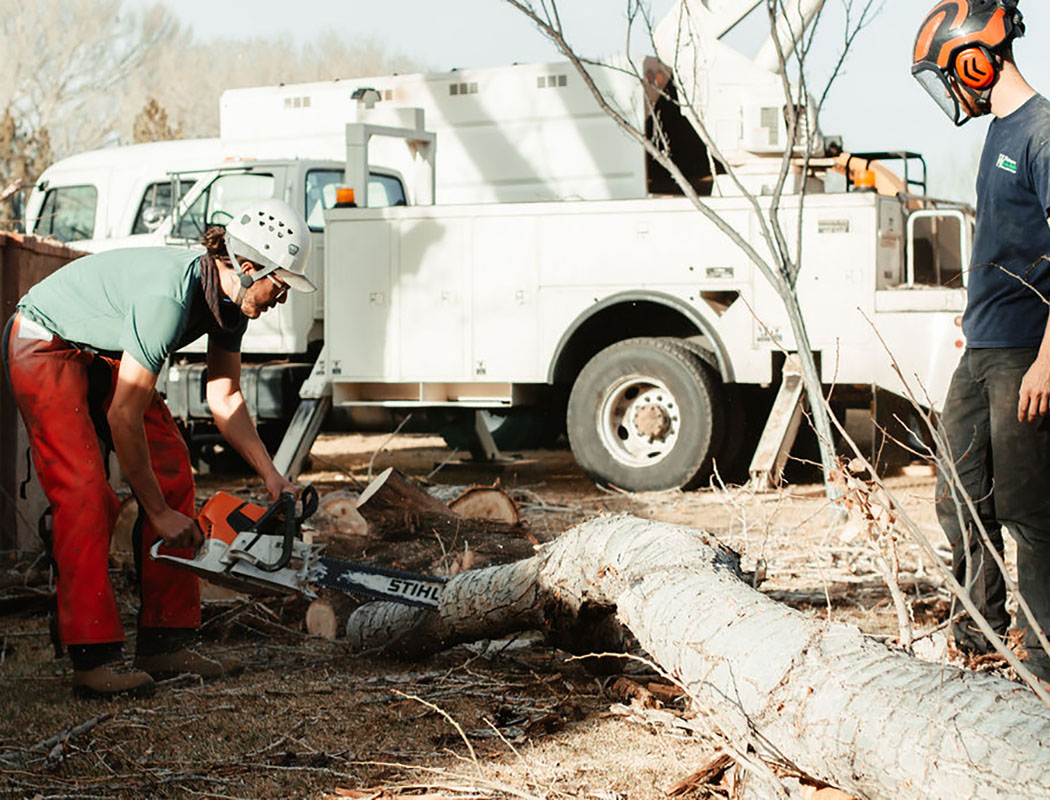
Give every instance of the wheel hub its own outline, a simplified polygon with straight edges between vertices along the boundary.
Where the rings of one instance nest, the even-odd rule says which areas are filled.
[[[677,399],[663,382],[649,376],[628,374],[605,389],[598,407],[597,429],[604,448],[620,463],[635,468],[651,466],[661,461],[671,453],[678,439],[680,426],[680,413]]]
[[[671,418],[666,408],[659,404],[651,403],[637,408],[634,419],[634,426],[640,436],[648,438],[650,442],[663,441],[671,430]]]

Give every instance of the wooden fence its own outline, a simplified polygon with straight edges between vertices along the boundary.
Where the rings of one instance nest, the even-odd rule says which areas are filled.
[[[5,376],[0,382],[0,550],[38,550],[41,546],[37,534],[37,521],[47,505],[34,475],[23,496],[20,487],[28,476],[27,439]],[[82,253],[57,243],[42,241],[33,237],[0,232],[0,327],[12,315],[20,298],[35,284]]]

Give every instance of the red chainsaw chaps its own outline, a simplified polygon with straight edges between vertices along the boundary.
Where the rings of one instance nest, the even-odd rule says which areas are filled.
[[[97,359],[105,362],[113,377],[101,406],[107,410],[113,394],[118,362],[79,349],[57,338],[47,341],[19,337],[20,314],[12,327],[9,341],[8,366],[15,397],[28,432],[34,465],[53,514],[53,556],[57,565],[58,622],[61,641],[67,645],[119,642],[125,638],[108,570],[110,538],[119,508],[118,500],[107,481],[103,456],[89,411],[89,366]],[[196,575],[152,561],[147,553],[157,535],[146,518],[142,534],[140,628],[197,628],[200,624],[200,590]],[[193,477],[187,448],[163,400],[156,393],[144,416],[152,467],[169,506],[192,518],[195,512]],[[192,548],[173,551],[176,556],[192,557]]]

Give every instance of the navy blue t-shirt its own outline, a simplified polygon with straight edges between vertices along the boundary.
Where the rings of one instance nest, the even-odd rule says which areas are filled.
[[[977,181],[977,220],[963,331],[969,348],[999,348],[1039,346],[1046,328],[1048,308],[1044,299],[1050,297],[1050,230],[1047,220],[1050,203],[1050,100],[1036,95],[1009,116],[991,121],[983,151]]]

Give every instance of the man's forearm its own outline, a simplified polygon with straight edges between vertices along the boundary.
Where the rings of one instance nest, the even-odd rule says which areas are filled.
[[[211,410],[220,433],[242,456],[260,477],[267,480],[275,471],[275,467],[271,458],[259,436],[255,425],[251,419],[242,395],[238,393],[220,400],[210,401]]]
[[[110,414],[109,422],[115,450],[125,477],[135,494],[137,500],[145,513],[151,517],[155,517],[167,510],[167,504],[151,466],[148,442],[142,420],[137,420]]]

